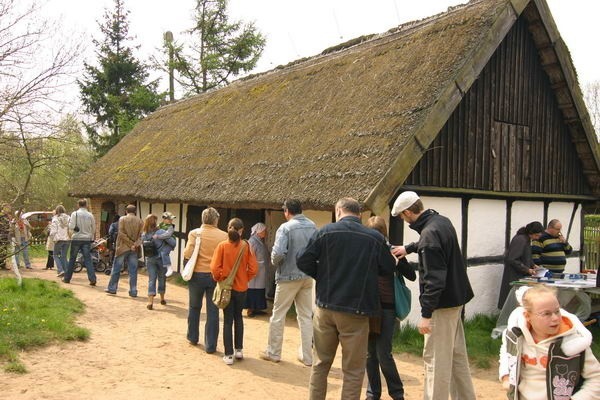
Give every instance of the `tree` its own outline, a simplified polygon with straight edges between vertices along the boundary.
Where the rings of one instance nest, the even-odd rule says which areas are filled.
[[[590,116],[593,126],[594,126],[597,137],[600,137],[600,81],[597,81],[586,84],[584,90],[584,97]]]
[[[146,83],[149,75],[147,66],[133,56],[133,48],[126,45],[133,39],[128,36],[128,17],[129,11],[125,9],[124,0],[114,0],[114,8],[112,12],[106,9],[103,23],[98,23],[104,36],[103,41],[92,40],[96,48],[97,66],[84,63],[85,71],[84,78],[78,82],[85,111],[95,118],[95,124],[84,124],[97,156],[102,156],[133,128],[138,121],[158,107],[163,96],[157,93],[158,80]]]
[[[172,60],[163,63],[167,70],[171,68],[178,72],[177,81],[183,87],[187,94],[196,94],[225,85],[241,73],[251,71],[255,66],[261,55],[267,39],[256,29],[253,23],[244,24],[240,21],[230,22],[227,13],[227,0],[196,0],[196,25],[188,32],[192,37],[191,45],[187,46],[165,39],[164,46],[165,50],[173,55]]]
[[[80,45],[72,43],[54,29],[60,24],[52,24],[43,18],[36,2],[29,2],[10,0],[0,0],[0,195],[2,202],[11,204],[14,209],[20,209],[31,200],[32,182],[39,171],[57,165],[57,156],[47,152],[49,142],[61,142],[64,138],[59,135],[58,122],[60,118],[64,94],[60,91],[70,82]]]

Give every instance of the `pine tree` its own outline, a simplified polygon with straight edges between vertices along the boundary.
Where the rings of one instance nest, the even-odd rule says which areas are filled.
[[[164,96],[157,93],[158,80],[146,83],[149,75],[147,66],[133,56],[133,50],[139,47],[129,47],[128,43],[133,39],[127,35],[129,28],[128,17],[129,11],[125,9],[124,0],[114,0],[114,10],[105,9],[104,23],[97,22],[104,37],[103,41],[93,40],[96,50],[97,66],[84,63],[85,71],[84,78],[78,82],[80,88],[82,101],[86,111],[95,118],[95,124],[85,124],[91,143],[97,156],[102,156],[115,145],[132,129],[139,120],[157,108]]]
[[[266,39],[256,28],[253,23],[244,24],[240,21],[230,22],[227,13],[227,0],[196,0],[196,25],[188,32],[193,35],[191,48],[187,49],[182,45],[165,40],[165,48],[174,55],[172,63],[166,62],[167,66],[178,72],[177,82],[186,90],[187,94],[196,94],[204,92],[213,88],[225,85],[238,75],[252,70],[259,59],[266,43]]]

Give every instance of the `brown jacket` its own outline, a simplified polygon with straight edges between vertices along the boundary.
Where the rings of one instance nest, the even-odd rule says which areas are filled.
[[[118,234],[116,242],[116,249],[115,256],[117,257],[126,252],[133,250],[132,247],[138,248],[141,244],[141,235],[143,227],[143,221],[134,214],[128,213],[127,215],[120,218],[118,228]]]

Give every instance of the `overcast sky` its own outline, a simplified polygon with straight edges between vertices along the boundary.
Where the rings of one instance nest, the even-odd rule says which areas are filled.
[[[466,2],[455,0],[229,0],[230,18],[254,22],[258,28],[267,38],[267,46],[255,72],[265,71],[299,58],[314,55],[328,47],[364,34],[383,32],[399,24],[445,11],[450,6]],[[547,0],[561,35],[569,48],[582,85],[594,81],[600,81],[600,70],[597,40],[600,36],[600,0]],[[138,56],[143,59],[160,47],[164,30],[171,30],[176,38],[182,38],[185,30],[191,28],[194,0],[125,0],[126,8],[130,10],[130,34],[136,37],[135,43],[141,46]],[[63,27],[77,35],[100,38],[96,21],[101,20],[105,7],[113,8],[113,0],[48,0],[46,14],[53,17],[62,16]],[[89,48],[88,62],[94,62],[93,48]],[[162,79],[162,87],[166,87],[166,79]]]

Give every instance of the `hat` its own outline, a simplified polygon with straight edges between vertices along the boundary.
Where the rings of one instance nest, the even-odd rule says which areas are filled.
[[[171,220],[176,218],[173,214],[167,211],[162,214],[162,219],[171,219]]]
[[[395,201],[391,211],[391,215],[395,217],[399,214],[413,205],[416,201],[420,199],[416,193],[412,191],[405,191],[399,195]]]

